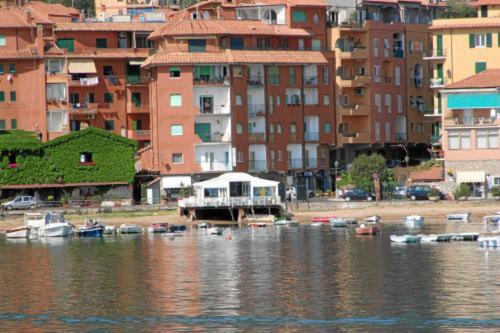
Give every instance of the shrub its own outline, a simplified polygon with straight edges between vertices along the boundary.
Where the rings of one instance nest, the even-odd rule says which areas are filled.
[[[432,188],[428,195],[430,197],[438,197],[440,196],[440,192],[437,189],[433,188]]]
[[[491,190],[491,195],[494,197],[500,197],[500,186],[496,186],[498,187],[493,187]]]
[[[353,184],[357,187],[362,189],[366,191],[373,191],[374,183],[372,177],[373,173],[378,173],[382,182],[387,182],[392,181],[392,174],[386,167],[386,162],[383,156],[376,154],[369,155],[362,154],[356,158],[353,162],[352,167],[350,174],[352,178]]]
[[[467,197],[470,195],[471,191],[470,186],[466,183],[461,183],[453,193],[456,200],[457,199],[461,197]]]

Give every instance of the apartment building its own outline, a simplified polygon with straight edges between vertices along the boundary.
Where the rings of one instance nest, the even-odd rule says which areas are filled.
[[[404,1],[377,1],[365,0],[361,2],[352,2],[332,3],[328,16],[330,46],[336,50],[336,89],[338,146],[336,152],[336,159],[344,163],[350,163],[359,154],[365,152],[378,152],[389,158],[404,159],[407,150],[412,157],[425,153],[425,147],[430,141],[432,126],[424,117],[425,110],[432,102],[432,93],[426,80],[429,78],[429,64],[423,60],[424,51],[428,48],[428,35],[427,28],[431,19],[436,16],[439,9],[433,5]]]
[[[94,0],[96,18],[102,21],[106,21],[115,19],[119,20],[124,19],[123,16],[138,15],[152,12],[156,9],[160,8],[160,0]]]
[[[150,92],[153,103],[151,107],[151,147],[141,151],[142,168],[157,170],[162,177],[162,186],[167,192],[226,171],[238,171],[256,173],[266,173],[267,177],[312,189],[316,188],[327,189],[330,181],[329,164],[329,146],[335,142],[334,95],[331,77],[334,70],[333,52],[323,51],[326,45],[325,24],[325,4],[320,1],[307,2],[273,1],[267,4],[264,0],[263,4],[236,4],[224,14],[225,20],[183,18],[171,21],[150,35],[157,51],[144,62],[143,67],[151,72]],[[227,18],[231,11],[235,15],[232,20]]]

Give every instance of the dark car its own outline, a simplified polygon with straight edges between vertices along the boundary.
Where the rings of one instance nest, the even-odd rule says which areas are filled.
[[[355,189],[351,189],[345,190],[343,196],[346,201],[357,200],[365,200],[370,201],[374,200],[375,196],[374,195],[363,190],[362,189],[354,188]]]
[[[407,197],[411,199],[412,200],[428,200],[429,198],[429,193],[433,190],[430,186],[420,185],[416,185],[414,186],[410,186],[407,191]],[[444,199],[444,194],[438,191],[440,199]]]

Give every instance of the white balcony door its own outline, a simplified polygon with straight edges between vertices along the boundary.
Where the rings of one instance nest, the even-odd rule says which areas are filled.
[[[401,74],[400,67],[396,67],[394,68],[395,74],[394,72],[395,76],[395,84],[396,86],[400,86],[401,84]]]
[[[214,170],[214,153],[212,152],[205,152],[205,161],[207,165],[208,167],[209,165],[209,170],[212,171]]]

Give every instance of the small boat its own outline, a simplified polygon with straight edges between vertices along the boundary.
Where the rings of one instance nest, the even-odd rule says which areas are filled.
[[[76,231],[78,236],[81,237],[102,237],[104,229],[104,226],[97,221],[91,220],[86,220],[84,225],[83,226],[79,226]]]
[[[25,226],[30,228],[31,230],[31,236],[36,236],[39,234],[39,230],[45,225],[45,218],[44,214],[37,212],[31,213],[33,212],[28,212],[24,214],[24,222]]]
[[[331,218],[329,222],[331,226],[336,228],[347,227],[347,220],[343,218]]]
[[[116,231],[116,226],[105,225],[104,227],[103,234],[106,235],[115,235],[117,230]]]
[[[312,218],[312,222],[325,223],[329,223],[331,219],[333,219],[337,217],[335,216],[329,216],[325,217],[314,217]]]
[[[479,233],[471,232],[463,232],[465,233],[453,234],[451,240],[458,241],[477,241],[479,237]]]
[[[275,220],[274,218],[273,224],[278,226],[281,225],[289,225],[291,221],[286,218],[276,218]]]
[[[447,219],[451,221],[468,221],[470,218],[471,213],[453,213],[451,214],[447,214]]]
[[[151,233],[163,233],[167,232],[168,224],[169,223],[154,223],[156,224],[152,224],[149,228],[148,226],[148,231]]]
[[[452,239],[453,235],[449,234],[437,234],[423,235],[424,234],[420,235],[421,238],[421,242],[448,242]]]
[[[408,215],[410,216],[405,216],[403,219],[403,221],[406,227],[411,228],[418,228],[424,226],[424,219],[422,216],[416,215]]]
[[[500,214],[496,213],[498,214],[487,215],[483,217],[483,222],[488,223],[500,223]]]
[[[196,227],[201,228],[208,228],[208,224],[206,223],[200,223],[196,225],[198,226]]]
[[[62,213],[57,213],[47,212],[45,218],[45,223],[39,230],[39,235],[45,237],[66,237],[72,234],[72,227],[68,221],[64,217]]]
[[[478,239],[477,239],[481,247],[500,247],[500,236],[493,236],[485,235],[478,237]]]
[[[25,226],[14,227],[16,228],[7,229],[5,232],[6,238],[29,238],[31,233],[31,228],[26,226]]]
[[[219,227],[213,227],[213,226],[206,229],[207,234],[214,235],[222,235],[223,231],[223,229]]]
[[[261,228],[266,227],[270,224],[263,222],[252,222],[248,224],[250,227],[255,228]]]
[[[141,226],[133,224],[121,224],[118,228],[118,233],[123,234],[132,234],[141,233],[143,232],[143,228]]]
[[[310,224],[309,225],[309,226],[314,227],[320,227],[324,225],[324,222],[314,222]]]
[[[183,234],[179,232],[168,232],[161,235],[167,237],[169,238],[178,237],[184,236],[183,235]]]
[[[356,234],[359,235],[376,235],[380,233],[380,231],[378,227],[376,226],[368,226],[364,224],[361,224],[360,226],[356,228]]]
[[[390,238],[391,242],[398,243],[420,243],[421,239],[420,236],[406,235],[400,235],[402,236],[395,235],[391,235]]]
[[[376,223],[380,222],[381,218],[381,217],[377,215],[373,215],[373,216],[366,217],[365,220],[367,222],[374,223]]]
[[[182,232],[187,230],[187,226],[182,224],[172,224],[174,225],[170,225],[168,229],[169,229],[169,232]]]

